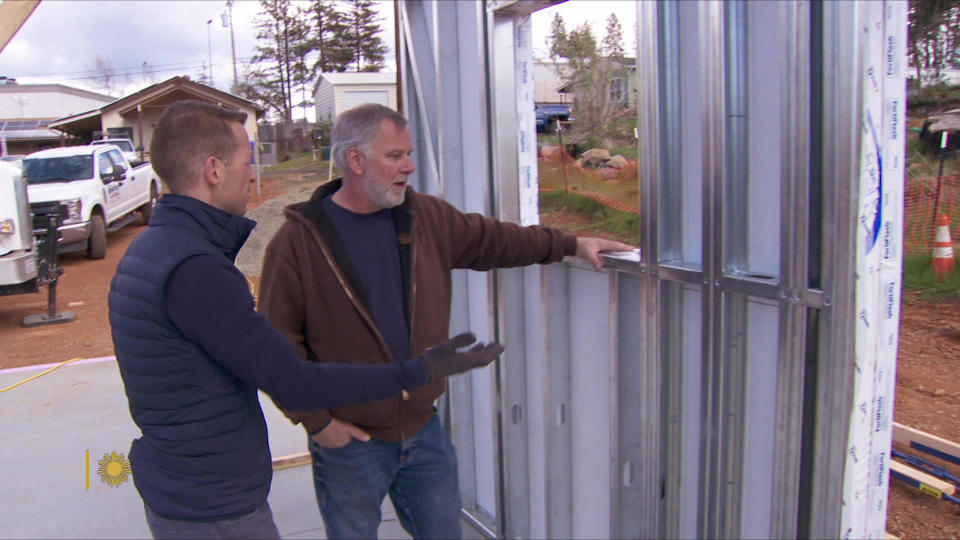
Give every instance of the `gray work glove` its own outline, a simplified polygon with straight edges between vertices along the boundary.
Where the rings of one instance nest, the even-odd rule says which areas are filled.
[[[461,352],[456,351],[475,343],[477,337],[471,332],[465,332],[426,350],[421,356],[427,373],[427,383],[439,380],[447,376],[465,372],[475,368],[486,366],[501,354],[504,349],[500,344],[496,343],[483,344],[479,343]]]

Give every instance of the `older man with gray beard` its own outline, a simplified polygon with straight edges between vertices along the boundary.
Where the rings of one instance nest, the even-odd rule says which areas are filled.
[[[568,255],[578,255],[601,267],[599,251],[631,250],[633,246],[595,238],[580,238],[543,226],[524,227],[476,214],[464,214],[440,198],[417,193],[407,183],[415,168],[410,158],[413,148],[404,117],[382,105],[366,104],[340,114],[332,131],[333,161],[344,177],[319,188],[308,201],[285,208],[287,220],[267,247],[262,271],[261,311],[293,344],[303,359],[324,363],[326,358],[348,358],[356,364],[373,365],[401,362],[448,338],[450,313],[451,269],[485,270],[558,261]],[[460,502],[455,451],[432,406],[446,388],[443,380],[396,396],[371,403],[310,412],[287,411],[288,416],[305,427],[313,460],[316,495],[329,538],[376,538],[382,500],[389,493],[402,526],[415,538],[458,538]]]

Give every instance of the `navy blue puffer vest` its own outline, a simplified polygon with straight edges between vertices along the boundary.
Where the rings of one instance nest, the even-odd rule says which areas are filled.
[[[265,422],[259,405],[256,389],[224,370],[195,345],[186,340],[164,312],[164,286],[171,272],[184,260],[198,254],[217,254],[233,260],[256,222],[219,210],[187,196],[166,195],[159,201],[149,227],[132,242],[113,279],[109,299],[110,320],[117,359],[133,419],[142,431],[142,437],[133,441],[130,453],[134,482],[146,504],[158,514],[171,519],[205,521],[224,519],[251,512],[266,501],[272,474]]]

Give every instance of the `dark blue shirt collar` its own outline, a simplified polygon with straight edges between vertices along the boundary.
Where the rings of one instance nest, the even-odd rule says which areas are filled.
[[[230,260],[234,261],[239,251],[257,224],[254,220],[217,208],[193,197],[174,194],[165,194],[158,201],[149,226],[186,228],[192,233],[207,239]]]

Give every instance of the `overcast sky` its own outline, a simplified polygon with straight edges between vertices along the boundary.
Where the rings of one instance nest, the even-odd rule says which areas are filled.
[[[212,67],[214,86],[228,91],[233,81],[233,74],[229,28],[223,27],[221,16],[226,10],[226,2],[201,0],[177,1],[116,0],[112,1],[42,0],[32,15],[0,54],[0,75],[15,78],[21,83],[57,83],[102,92],[96,81],[95,58],[99,55],[109,62],[117,76],[119,89],[113,93],[119,97],[177,75],[190,75],[195,80],[208,62]],[[591,22],[598,40],[603,38],[606,18],[615,11],[623,28],[625,47],[629,52],[633,48],[636,7],[633,0],[572,0],[534,13],[533,19],[533,39],[536,52],[545,55],[546,35],[555,12],[561,13],[569,29],[587,20]],[[254,21],[260,8],[259,1],[239,0],[233,3],[234,36],[238,71],[241,75],[256,46]],[[388,1],[377,5],[383,17],[381,37],[390,49],[386,71],[395,71],[394,48],[394,18],[392,2]],[[153,74],[144,72],[144,62]]]

